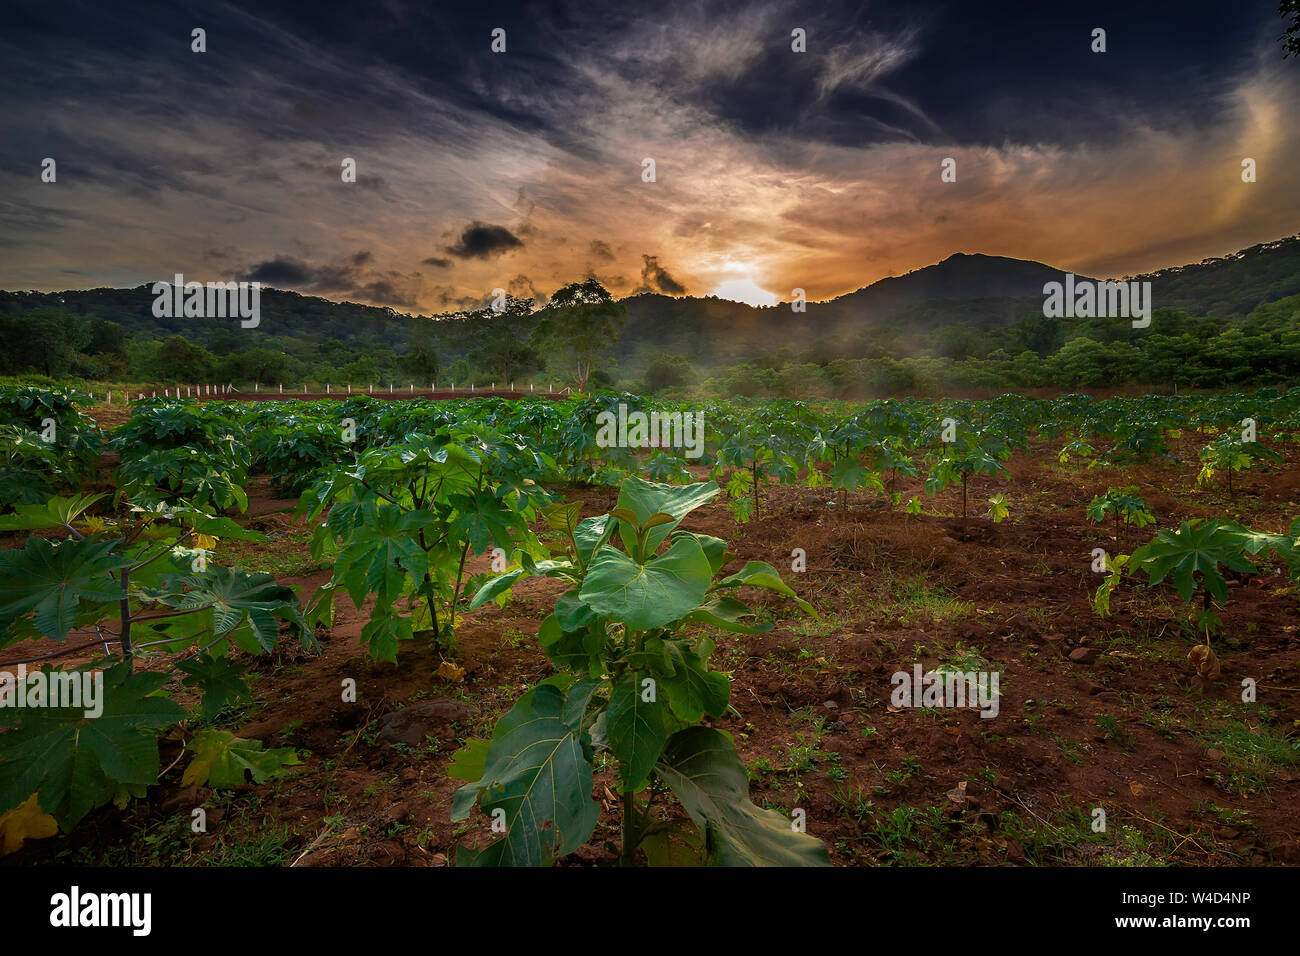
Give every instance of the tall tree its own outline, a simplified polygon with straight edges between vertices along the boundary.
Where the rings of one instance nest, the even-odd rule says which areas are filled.
[[[498,381],[507,385],[520,373],[538,367],[536,350],[529,344],[529,337],[536,323],[534,316],[534,303],[532,299],[507,295],[501,310],[485,309],[475,314],[473,360],[483,369],[496,376]]]
[[[557,291],[542,313],[531,340],[555,367],[572,374],[578,391],[584,391],[594,368],[608,349],[617,342],[626,311],[625,306],[617,302],[596,278],[590,278],[580,283],[571,283]]]

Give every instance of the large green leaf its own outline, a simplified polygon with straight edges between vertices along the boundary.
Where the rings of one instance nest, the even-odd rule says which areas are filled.
[[[215,718],[229,703],[251,699],[251,693],[244,679],[247,673],[246,669],[225,656],[212,656],[208,654],[202,654],[197,657],[184,660],[176,665],[177,669],[188,675],[181,682],[187,686],[197,687],[202,693],[202,707],[205,718]]]
[[[584,519],[575,527],[574,536],[580,563],[584,566],[589,562],[594,551],[606,542],[612,535],[619,523],[608,515]]]
[[[516,568],[502,573],[492,578],[477,591],[470,603],[468,608],[471,612],[506,591],[526,572],[523,568]]]
[[[194,610],[201,619],[211,622],[213,636],[230,634],[242,648],[251,652],[273,649],[278,640],[279,626],[277,618],[287,620],[303,634],[310,633],[301,613],[296,594],[292,588],[278,584],[272,574],[252,573],[213,565],[199,574],[166,576],[160,589],[142,591],[143,597],[179,610]]]
[[[32,793],[37,793],[41,809],[55,817],[66,832],[94,808],[116,797],[124,787],[142,787],[156,782],[160,764],[156,731],[184,718],[185,710],[167,698],[153,695],[168,679],[166,674],[152,672],[130,673],[126,664],[103,671],[102,713],[94,717],[86,717],[85,708],[0,708],[0,726],[9,728],[1,735],[4,745],[0,752],[0,813],[23,803]]]
[[[1159,531],[1155,539],[1133,552],[1129,567],[1146,571],[1151,585],[1156,586],[1168,575],[1183,601],[1189,601],[1197,586],[1197,577],[1210,594],[1222,600],[1227,598],[1227,583],[1219,568],[1220,563],[1239,572],[1255,572],[1255,566],[1246,558],[1241,526],[1215,520],[1193,522],[1184,520],[1177,531],[1166,529]]]
[[[642,679],[649,675],[633,670],[625,673],[613,687],[605,716],[605,729],[611,751],[620,762],[620,773],[625,788],[636,789],[648,778],[667,741],[668,733],[663,711],[664,705],[658,694],[648,695],[642,687]],[[654,700],[647,700],[646,696],[654,696]]]
[[[336,560],[333,580],[347,589],[356,607],[360,608],[368,594],[375,594],[378,607],[388,607],[399,599],[407,583],[407,575],[419,580],[428,569],[428,557],[415,538],[416,531],[432,517],[427,511],[404,512],[396,506],[366,501],[360,511],[364,524],[354,532]]]
[[[67,540],[56,543],[37,537],[29,537],[23,549],[0,552],[0,623],[11,621],[31,610],[36,628],[44,635],[63,642],[74,625],[81,601],[103,602],[120,599],[124,593],[112,574],[130,564],[130,559],[114,552],[118,541],[101,539]]]
[[[638,525],[646,527],[657,514],[666,514],[673,520],[663,521],[650,529],[646,537],[648,553],[653,553],[659,545],[677,526],[681,519],[719,494],[719,487],[712,481],[683,486],[649,482],[635,476],[628,476],[621,484],[616,507],[631,513]],[[630,522],[624,520],[619,527],[626,548],[631,552],[635,546],[636,536]]]
[[[669,550],[641,565],[612,546],[597,551],[580,591],[581,599],[602,615],[614,618],[634,630],[643,630],[664,625],[680,619],[699,605],[710,585],[712,575],[709,562],[698,542],[692,538],[682,537],[675,540]]]
[[[707,670],[707,656],[712,650],[712,642],[706,638],[701,640],[702,654],[693,649],[688,640],[676,639],[664,641],[663,648],[671,663],[671,671],[658,672],[661,688],[666,693],[671,710],[683,723],[696,724],[705,716],[718,717],[725,711],[730,699],[730,682],[724,674]]]
[[[777,812],[756,807],[749,799],[747,772],[730,739],[717,729],[693,726],[672,736],[655,771],[659,778],[672,789],[695,824],[705,836],[708,862],[716,866],[829,866],[829,855],[823,842],[807,834],[795,831],[790,820]]]
[[[210,728],[198,732],[185,748],[195,754],[182,775],[182,786],[208,786],[216,788],[232,788],[244,785],[246,772],[251,774],[254,783],[264,783],[281,773],[284,767],[300,763],[292,747],[264,750],[261,741],[241,738],[228,731]]]
[[[750,561],[740,571],[725,578],[717,584],[717,588],[730,588],[744,586],[758,587],[774,591],[790,598],[802,609],[816,618],[816,613],[812,605],[801,599],[797,595],[782,579],[779,573],[770,565],[764,562]]]
[[[686,616],[683,621],[706,623],[727,631],[749,634],[764,633],[773,629],[772,622],[747,623],[742,619],[755,616],[753,612],[748,606],[736,599],[723,595],[719,595]]]
[[[475,865],[537,866],[550,864],[558,857],[574,851],[589,839],[599,817],[599,806],[592,798],[593,772],[585,733],[581,730],[581,713],[566,707],[566,694],[552,684],[542,684],[522,696],[497,724],[480,779],[459,789],[453,799],[452,820],[464,820],[477,802],[491,818],[495,810],[503,810],[506,834],[479,852],[464,855]],[[590,687],[585,684],[579,693],[589,695]]]
[[[89,495],[80,495],[67,498],[56,496],[42,503],[16,506],[15,514],[0,516],[0,531],[31,530],[69,526],[84,512],[100,499],[107,496],[103,493]]]

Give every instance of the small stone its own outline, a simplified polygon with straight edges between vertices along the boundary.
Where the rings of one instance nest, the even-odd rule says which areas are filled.
[[[1096,660],[1100,653],[1096,648],[1080,647],[1071,651],[1068,656],[1072,662],[1083,664],[1091,664]]]

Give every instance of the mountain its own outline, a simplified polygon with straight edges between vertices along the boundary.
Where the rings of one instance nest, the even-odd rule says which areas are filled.
[[[711,298],[642,295],[625,300],[630,316],[617,352],[622,362],[648,347],[677,353],[700,365],[725,364],[786,349],[798,351],[820,344],[823,356],[848,343],[877,338],[892,344],[949,326],[963,326],[977,331],[1008,327],[1042,313],[1044,283],[1061,280],[1065,271],[1036,261],[958,252],[938,263],[899,276],[886,278],[829,301],[808,303],[805,313],[793,313],[788,303],[766,308],[754,308]],[[1245,315],[1259,306],[1300,292],[1300,239],[1299,235],[1254,246],[1225,257],[1126,278],[1151,282],[1154,307],[1177,309],[1193,315],[1226,318]]]
[[[908,307],[923,303],[962,300],[1041,298],[1045,282],[1060,281],[1063,271],[1035,261],[988,255],[957,253],[940,262],[897,277],[885,278],[863,288],[825,303],[826,307],[848,309],[876,318],[894,315]]]
[[[808,303],[804,312],[794,312],[787,303],[761,309],[719,298],[641,294],[624,299],[628,317],[614,354],[621,364],[637,363],[650,349],[673,353],[702,368],[778,353],[785,348],[795,353],[815,352],[828,362],[850,344],[861,354],[864,341],[882,353],[907,352],[930,332],[958,326],[973,335],[1010,326],[1042,314],[1043,284],[1060,279],[1063,271],[1036,261],[958,252],[942,261],[896,277],[885,278],[829,301]],[[224,319],[158,318],[152,314],[153,296],[146,284],[133,289],[93,289],[58,293],[0,292],[0,317],[22,325],[24,315],[44,308],[73,313],[110,336],[159,340],[175,334],[204,345],[219,355],[237,349],[264,347],[290,356],[334,349],[339,363],[367,347],[391,347],[400,353],[410,347],[413,329],[420,333],[446,364],[469,351],[464,322],[438,322],[431,329],[417,317],[383,308],[269,289],[262,292],[262,323],[255,335]],[[1224,319],[1247,314],[1261,304],[1300,293],[1300,235],[1250,247],[1233,254],[1130,278],[1152,282],[1154,306]],[[121,327],[104,332],[105,322]]]

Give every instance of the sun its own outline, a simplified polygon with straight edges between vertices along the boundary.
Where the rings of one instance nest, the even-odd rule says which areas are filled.
[[[747,304],[753,306],[774,306],[778,301],[776,295],[760,287],[748,277],[743,279],[727,280],[714,289],[712,294],[717,297]]]

